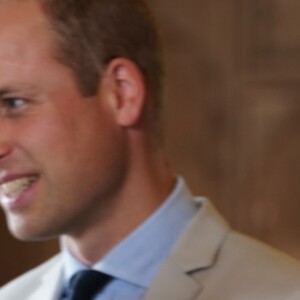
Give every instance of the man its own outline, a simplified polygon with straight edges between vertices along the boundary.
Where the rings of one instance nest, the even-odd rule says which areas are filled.
[[[33,240],[60,237],[61,254],[0,289],[0,300],[112,299],[133,300],[210,300],[215,299],[232,300],[300,299],[300,269],[297,263],[231,230],[205,199],[190,196],[181,178],[174,179],[163,150],[161,107],[164,74],[159,38],[146,6],[142,0],[8,0],[0,2],[0,161],[1,205],[6,215],[8,226],[13,235],[22,240]],[[96,277],[81,285],[81,278],[87,274]],[[93,291],[88,291],[98,276],[102,277]],[[85,272],[92,269],[102,272]]]

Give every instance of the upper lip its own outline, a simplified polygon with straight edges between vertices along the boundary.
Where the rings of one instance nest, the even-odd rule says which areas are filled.
[[[3,172],[0,171],[0,185],[1,185],[14,180],[23,178],[28,177],[37,176],[37,174],[33,173],[14,174],[12,172],[11,174]]]

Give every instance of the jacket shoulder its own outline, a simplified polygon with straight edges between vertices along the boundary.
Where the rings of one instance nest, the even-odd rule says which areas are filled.
[[[230,261],[238,266],[242,263],[249,271],[253,270],[258,270],[263,274],[279,276],[276,274],[287,274],[284,276],[293,277],[300,281],[300,263],[293,258],[255,239],[234,231],[231,231],[222,248],[223,254],[227,256]],[[273,271],[277,271],[275,274],[271,273]],[[274,276],[270,276],[270,278],[274,278]]]
[[[294,259],[256,240],[231,230],[221,247],[209,277],[211,284],[219,289],[223,289],[223,299],[266,300],[268,299],[277,300],[290,299],[288,300],[300,299],[300,263]]]
[[[61,255],[56,255],[40,265],[9,282],[0,288],[0,299],[7,300],[15,299],[19,299],[21,294],[23,299],[24,299],[31,294],[36,287],[38,283],[42,278],[43,276],[47,274],[49,270],[53,269],[56,266],[61,264]]]

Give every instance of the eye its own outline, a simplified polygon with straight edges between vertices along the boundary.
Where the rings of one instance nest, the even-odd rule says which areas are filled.
[[[5,98],[4,100],[3,98],[3,102],[2,100],[4,106],[10,109],[16,109],[20,108],[26,104],[26,100],[21,98]]]
[[[2,98],[0,101],[0,109],[1,115],[13,115],[17,114],[21,112],[26,108],[27,104],[28,101],[26,99],[17,97],[8,97],[6,98]]]

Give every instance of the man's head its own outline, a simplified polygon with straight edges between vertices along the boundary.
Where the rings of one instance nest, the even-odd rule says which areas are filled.
[[[129,181],[137,187],[140,180],[138,173],[144,172],[145,153],[139,152],[144,129],[138,122],[142,117],[146,101],[159,100],[161,67],[159,60],[159,49],[155,36],[146,20],[145,8],[139,1],[121,0],[76,1],[70,1],[6,0],[0,2],[0,192],[1,204],[6,214],[10,230],[18,237],[24,239],[44,238],[77,231],[78,235],[85,228],[93,228],[100,220],[111,219],[116,213],[125,214],[126,207],[124,194],[128,194]],[[135,163],[138,156],[142,157],[139,163]]]
[[[159,123],[161,118],[164,69],[162,59],[162,51],[158,31],[144,0],[39,0],[55,34],[57,45],[57,59],[72,69],[80,89],[85,96],[94,95],[97,91],[99,80],[108,62],[117,57],[127,58],[137,65],[143,75],[147,89],[149,117],[153,123]]]

